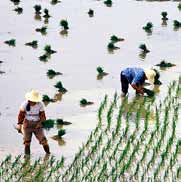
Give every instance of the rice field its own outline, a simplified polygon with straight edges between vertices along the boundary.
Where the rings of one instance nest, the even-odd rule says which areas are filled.
[[[125,97],[121,103],[116,92],[112,99],[106,95],[99,108],[98,113],[98,123],[95,129],[93,130],[85,143],[83,143],[70,165],[66,166],[65,163],[65,159],[63,156],[58,160],[52,156],[49,159],[46,155],[44,159],[40,158],[31,164],[29,159],[18,156],[13,159],[11,155],[7,156],[2,162],[1,160],[0,177],[1,181],[60,181],[65,182],[69,181],[74,182],[80,181],[84,182],[91,181],[162,181],[171,181],[175,182],[179,180],[181,176],[180,166],[179,165],[178,160],[181,153],[181,140],[176,134],[176,130],[178,123],[179,116],[180,98],[181,91],[180,88],[181,80],[180,79],[169,84],[167,95],[161,103],[155,105],[155,98],[151,98],[145,97],[137,112],[133,112],[135,105],[134,101],[129,107],[128,112],[124,112],[125,103],[128,98]],[[146,108],[146,113],[143,113],[143,108]],[[152,109],[153,111],[153,115],[151,115]]]
[[[181,3],[175,0],[75,0],[7,0],[0,2],[0,13],[1,21],[0,40],[1,44],[0,53],[0,83],[1,87],[0,102],[0,121],[1,125],[0,140],[0,182],[29,182],[33,181],[82,182],[170,182],[181,181],[181,156],[180,88],[181,80],[180,75],[181,61],[181,21],[180,17],[181,9]],[[32,88],[38,89],[42,94],[46,112],[47,120],[42,123],[51,149],[51,156],[45,155],[41,146],[33,138],[31,149],[32,155],[24,158],[23,151],[22,137],[13,127],[17,122],[17,115],[20,103],[24,100],[24,94]],[[144,85],[153,91],[154,95],[141,97],[136,95],[133,89],[129,88],[128,97],[120,98],[120,71],[127,67],[139,67],[146,68],[156,68],[160,73],[160,79],[163,85]]]

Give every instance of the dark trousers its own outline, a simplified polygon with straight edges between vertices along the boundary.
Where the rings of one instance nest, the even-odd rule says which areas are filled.
[[[126,77],[124,77],[126,76],[121,73],[120,78],[121,84],[121,88],[123,93],[127,94],[128,92],[129,83]]]

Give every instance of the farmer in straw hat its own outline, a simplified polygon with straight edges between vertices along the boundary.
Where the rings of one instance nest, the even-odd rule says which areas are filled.
[[[121,83],[122,92],[121,96],[124,97],[128,92],[129,83],[136,91],[136,93],[143,95],[144,95],[144,92],[143,85],[146,79],[147,80],[153,84],[162,83],[159,80],[160,75],[158,71],[155,69],[151,69],[133,68],[127,68],[123,70],[122,70],[120,75],[120,79]]]
[[[33,133],[39,141],[40,144],[42,144],[44,149],[47,154],[50,154],[49,146],[46,138],[43,131],[42,125],[42,121],[46,120],[46,117],[43,104],[41,101],[42,101],[42,98],[36,90],[31,90],[33,91],[29,92],[25,95],[26,101],[21,104],[20,109],[18,116],[18,125],[17,127],[18,131],[23,133],[24,139],[25,150],[25,154],[30,155],[30,146],[32,135]],[[23,131],[22,129],[23,127]]]

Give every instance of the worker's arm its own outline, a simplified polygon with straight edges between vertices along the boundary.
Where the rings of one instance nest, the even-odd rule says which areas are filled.
[[[25,116],[25,111],[24,110],[20,110],[18,114],[18,121],[17,126],[18,132],[21,132],[22,128],[22,126]]]
[[[136,84],[132,83],[131,85],[136,91],[142,95],[144,95],[144,93],[143,88],[141,84]]]

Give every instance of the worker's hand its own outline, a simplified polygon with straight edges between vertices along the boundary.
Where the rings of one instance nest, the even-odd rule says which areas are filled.
[[[137,93],[141,94],[143,96],[144,95],[144,91],[142,85],[138,84],[137,85],[135,84],[131,84],[131,86],[135,89]]]
[[[17,127],[17,129],[18,133],[22,133],[22,124],[18,124]]]
[[[36,124],[36,129],[38,129],[42,128],[42,123],[40,122],[38,122],[37,126]]]

